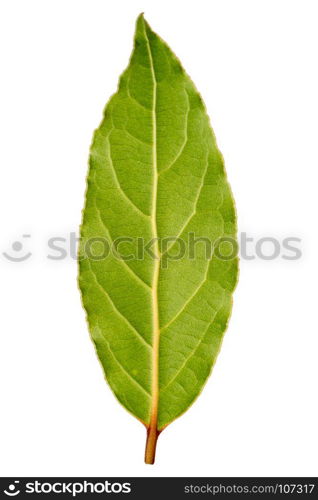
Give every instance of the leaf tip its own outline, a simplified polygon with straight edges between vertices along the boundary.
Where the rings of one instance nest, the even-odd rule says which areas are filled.
[[[144,12],[141,12],[137,18],[136,23],[136,27],[137,29],[145,24]]]
[[[150,29],[149,25],[144,16],[144,12],[141,12],[137,18],[136,23],[136,31],[137,33],[140,29],[143,33],[145,29],[146,28]]]

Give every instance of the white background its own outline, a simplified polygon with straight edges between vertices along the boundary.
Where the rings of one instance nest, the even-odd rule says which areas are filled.
[[[1,384],[0,475],[189,476],[318,475],[317,466],[317,347],[317,241],[318,138],[317,2],[304,0],[159,0],[54,0],[0,1],[1,90],[0,95],[1,178],[0,187],[0,269],[1,315],[0,378]],[[52,236],[66,237],[78,229],[83,204],[88,152],[93,130],[101,119],[103,107],[116,88],[118,76],[126,66],[132,46],[135,19],[142,10],[153,28],[169,43],[196,84],[206,103],[236,199],[240,230],[254,237],[301,237],[302,258],[298,260],[241,260],[240,281],[235,295],[233,315],[216,367],[199,399],[186,414],[165,430],[159,440],[156,466],[143,465],[145,429],[118,404],[104,380],[88,334],[76,281],[76,262],[70,257],[62,261],[47,260],[46,240]],[[24,263],[12,263],[2,255],[3,251],[16,255],[10,247],[15,240],[23,241],[25,249],[33,253]]]

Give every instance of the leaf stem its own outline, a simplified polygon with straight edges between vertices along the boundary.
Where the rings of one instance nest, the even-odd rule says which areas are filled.
[[[148,464],[154,464],[155,460],[156,448],[159,432],[156,425],[155,426],[151,423],[149,428],[147,430],[147,435],[145,453],[145,463]]]

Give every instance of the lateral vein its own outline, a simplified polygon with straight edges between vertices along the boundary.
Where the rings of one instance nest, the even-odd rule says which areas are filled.
[[[170,381],[165,386],[160,389],[160,393],[166,391],[168,387],[172,385],[172,384],[184,369],[191,358],[196,355],[197,352],[199,348],[203,342],[207,334],[209,329],[214,322],[217,314],[220,309],[222,308],[224,302],[223,298],[223,302],[219,309],[213,314],[213,317],[209,323],[204,331],[202,336],[199,340],[199,341],[190,354],[184,361],[181,366],[177,371]]]
[[[118,364],[121,369],[132,382],[137,385],[140,390],[147,395],[148,399],[151,396],[149,392],[135,379],[129,373],[122,364],[112,350],[109,343],[105,337],[104,337],[108,348],[110,353],[113,357],[116,363]]]
[[[161,326],[161,331],[162,331],[168,328],[182,313],[199,292],[203,286],[208,280],[208,275],[212,259],[210,259],[207,265],[203,280],[201,281],[194,291],[190,296],[185,302],[180,310],[176,313],[174,317],[170,320],[162,327]]]
[[[100,283],[96,274],[96,273],[92,267],[89,259],[87,259],[91,272],[94,277],[96,283],[103,293],[108,299],[116,313],[118,314],[135,333],[144,344],[149,348],[151,348],[151,347],[141,334],[138,331],[129,321],[119,310],[116,306],[109,294],[108,294],[104,288]]]
[[[133,208],[136,211],[142,216],[148,218],[146,217],[150,217],[146,214],[140,209],[133,202],[126,193],[122,187],[119,181],[115,167],[113,161],[111,153],[111,143],[108,135],[107,134],[106,139],[108,143],[108,157],[111,168],[112,169],[114,178],[116,183],[119,190],[122,194],[123,196]]]
[[[147,291],[151,290],[151,288],[136,272],[132,270],[125,260],[121,259],[117,260],[122,263],[127,270],[135,280],[139,281],[147,290]],[[110,241],[113,245],[114,242],[107,227],[104,222],[101,215],[101,212],[96,202],[96,197],[95,200],[95,205],[98,216],[101,223],[103,227],[106,231]],[[98,190],[99,188],[95,181]]]

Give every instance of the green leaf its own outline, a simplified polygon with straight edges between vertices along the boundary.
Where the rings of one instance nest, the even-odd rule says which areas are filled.
[[[147,426],[146,463],[153,463],[158,435],[168,424],[185,412],[201,391],[218,354],[231,311],[231,296],[237,281],[237,258],[229,253],[236,253],[236,218],[233,200],[224,169],[222,157],[216,145],[203,102],[194,85],[169,47],[154,33],[141,14],[137,21],[133,53],[127,68],[120,78],[118,89],[107,104],[101,124],[95,132],[91,148],[85,207],[81,229],[79,284],[91,334],[108,383],[122,405]],[[212,254],[207,251],[209,241],[215,245]]]

